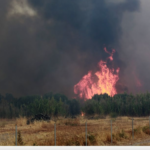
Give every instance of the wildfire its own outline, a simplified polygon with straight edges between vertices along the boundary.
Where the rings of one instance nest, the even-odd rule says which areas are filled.
[[[110,57],[108,57],[112,62],[113,60],[113,55],[115,52],[115,50],[113,48],[112,53],[108,52],[105,46],[104,51],[109,54],[110,54]]]
[[[74,93],[80,95],[78,96],[82,99],[90,99],[96,94],[102,94],[106,93],[111,96],[113,96],[118,93],[117,92],[115,88],[115,86],[117,82],[119,79],[119,74],[120,68],[114,69],[109,69],[107,66],[107,62],[101,60],[98,64],[100,71],[98,71],[94,74],[98,79],[95,83],[94,78],[94,76],[92,76],[92,71],[89,71],[88,74],[83,77],[74,87]],[[111,55],[107,58],[111,61],[113,61],[113,55],[115,52],[115,50],[112,50],[112,53],[109,53],[106,48],[104,48],[105,52]]]
[[[82,111],[81,114],[82,118],[84,115],[84,113]]]

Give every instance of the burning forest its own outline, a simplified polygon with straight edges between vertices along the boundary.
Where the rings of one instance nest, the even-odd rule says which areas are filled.
[[[15,124],[19,126],[18,139],[18,144],[41,145],[53,145],[49,137],[57,139],[58,145],[85,145],[85,125],[88,129],[88,144],[106,144],[111,142],[113,137],[116,144],[120,140],[131,140],[131,126],[124,131],[119,131],[121,128],[115,133],[117,123],[116,118],[140,117],[139,118],[150,116],[150,86],[149,82],[150,78],[150,58],[149,60],[150,52],[150,34],[149,30],[150,24],[149,18],[150,10],[150,1],[138,0],[0,0],[0,103],[0,136],[4,132],[14,132]],[[143,122],[135,123],[137,128],[133,128],[134,123],[132,119],[132,135],[135,130],[135,136],[144,135],[150,136],[149,128],[145,122],[143,128],[139,127]],[[110,131],[110,120],[108,126],[98,124],[106,121],[113,118],[113,136],[105,135],[98,131],[100,128],[104,131]],[[14,144],[14,136],[11,141],[3,140],[8,144]],[[57,131],[57,137],[54,133],[54,124]],[[95,135],[91,134],[93,129],[95,129]],[[7,120],[10,120],[10,124],[7,124]],[[64,137],[67,131],[67,138]],[[0,138],[0,145],[3,144]],[[123,130],[125,125],[122,123]],[[84,129],[83,133],[80,129]],[[74,132],[74,136],[70,135]],[[22,139],[21,134],[24,134]],[[99,136],[102,137],[101,141]]]
[[[149,43],[146,39],[150,36],[146,30],[149,25],[145,26],[144,19],[148,11],[146,3],[140,0],[93,0],[95,1],[87,0],[78,0],[74,1],[66,0],[37,0],[39,1],[31,0],[5,0],[5,2],[0,2],[2,8],[0,16],[1,25],[0,26],[0,62],[1,66],[0,81],[1,85],[0,88],[1,94],[11,93],[15,96],[18,97],[30,95],[42,95],[51,91],[54,93],[61,93],[68,96],[70,98],[76,97],[86,100],[92,98],[96,94],[102,94],[106,93],[110,96],[117,94],[126,92],[135,94],[149,91],[150,87],[148,83],[149,79],[148,73],[149,55],[148,45]],[[144,65],[147,69],[142,69]],[[140,17],[142,21],[139,20]]]
[[[78,96],[82,99],[91,99],[95,94],[99,94],[98,95],[107,93],[109,96],[113,96],[118,93],[117,92],[115,86],[117,82],[119,79],[119,74],[120,68],[118,68],[115,70],[114,68],[110,69],[107,66],[107,62],[106,62],[102,60],[98,63],[99,69],[101,71],[98,71],[95,73],[94,74],[97,79],[94,83],[94,78],[92,74],[92,71],[89,71],[88,74],[83,77],[74,87],[74,93],[80,95]],[[110,55],[108,58],[108,60],[113,61],[113,55],[115,52],[114,48],[111,53],[108,52],[106,48],[104,48],[105,52],[109,53]]]
[[[73,116],[79,114],[83,116],[94,114],[106,114],[116,113],[122,115],[134,115],[138,114],[140,116],[148,114],[149,110],[143,107],[149,106],[149,93],[150,87],[149,83],[149,49],[150,45],[148,39],[150,38],[149,29],[149,6],[150,2],[145,2],[141,0],[85,0],[77,0],[73,1],[67,0],[10,0],[0,1],[2,7],[0,17],[0,71],[0,104],[0,116],[12,118],[18,116],[21,111],[22,116],[31,116],[37,113],[47,113],[56,116]],[[140,106],[147,111],[136,111]],[[8,110],[3,110],[5,105]]]
[[[0,116],[12,118],[21,114],[23,116],[31,116],[40,113],[45,113],[56,116],[69,116],[80,115],[84,116],[94,114],[106,114],[116,113],[120,115],[134,115],[138,114],[140,116],[148,114],[149,110],[145,107],[149,106],[149,92],[150,88],[149,84],[149,49],[150,45],[148,40],[150,36],[149,31],[149,22],[146,21],[149,19],[149,6],[150,2],[145,2],[141,0],[85,0],[78,0],[74,1],[66,0],[12,0],[13,1],[6,0],[0,2],[2,8],[0,16],[1,25],[0,26],[0,70],[0,104]],[[147,111],[136,111],[140,106]],[[5,105],[8,110],[3,110]]]

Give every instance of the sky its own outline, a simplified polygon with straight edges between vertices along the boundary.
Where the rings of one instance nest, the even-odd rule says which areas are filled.
[[[107,47],[107,50],[111,52],[112,48],[116,50],[114,57],[114,68],[120,67],[119,81],[116,86],[117,92],[121,93],[125,91],[129,93],[137,93],[150,91],[149,77],[150,69],[150,61],[149,57],[150,51],[149,49],[150,45],[150,28],[149,11],[150,2],[147,0],[78,0],[74,1],[68,0],[6,0],[4,1],[0,1],[1,10],[0,8],[0,94],[11,93],[15,96],[40,95],[50,92],[66,94],[69,97],[74,97],[73,88],[79,81],[89,70],[93,71],[97,69],[97,65],[100,60],[106,60],[108,54],[104,52],[104,47]]]

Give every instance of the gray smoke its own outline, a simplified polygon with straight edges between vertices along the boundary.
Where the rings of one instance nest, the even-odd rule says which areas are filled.
[[[105,45],[110,52],[112,48],[116,49],[116,53],[114,55],[114,62],[113,67],[121,67],[120,78],[117,87],[118,92],[122,92],[126,90],[133,92],[131,83],[127,84],[126,80],[130,81],[130,75],[126,75],[126,71],[132,70],[130,63],[132,59],[134,46],[142,39],[142,35],[139,40],[137,36],[135,42],[129,41],[136,31],[136,29],[132,30],[132,27],[136,26],[138,28],[135,24],[131,24],[141,12],[139,12],[141,4],[139,0],[89,0],[77,0],[73,1],[69,0],[19,0],[6,0],[0,3],[2,7],[0,15],[0,65],[0,90],[2,94],[7,93],[11,93],[17,96],[35,94],[43,94],[51,91],[54,92],[59,92],[71,97],[73,96],[73,86],[90,70],[97,70],[97,64],[101,59],[105,60],[109,55],[103,51]],[[136,70],[140,78],[141,72]],[[143,76],[143,81],[146,80],[146,76]],[[128,54],[127,52],[132,47],[132,49]],[[143,58],[141,63],[141,64],[145,62]],[[136,60],[134,64],[139,64]],[[144,86],[147,88],[150,86]]]
[[[120,52],[120,59],[125,62],[127,66],[124,71],[125,73],[123,78],[124,82],[129,86],[128,90],[134,93],[140,92],[146,92],[150,90],[149,79],[150,69],[149,64],[150,66],[150,58],[149,60],[150,52],[150,41],[149,43],[150,35],[150,22],[149,18],[150,10],[149,11],[150,2],[148,1],[143,1],[141,0],[141,2],[140,11],[129,14],[127,11],[124,15],[123,20],[121,25],[122,27],[122,36],[120,40],[120,44],[121,46],[122,52]],[[140,87],[137,86],[135,80],[136,82],[136,79],[134,74],[136,74],[137,78],[141,81],[142,86]]]

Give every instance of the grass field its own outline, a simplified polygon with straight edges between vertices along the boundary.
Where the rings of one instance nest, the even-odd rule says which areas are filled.
[[[77,145],[78,146],[86,144],[85,139],[85,123],[87,120],[87,132],[88,130],[87,139],[87,145],[99,146],[120,145],[133,145],[131,144],[140,145],[150,145],[150,142],[142,143],[137,143],[146,140],[150,141],[150,137],[149,122],[148,117],[138,118],[134,118],[134,140],[132,134],[132,120],[127,117],[119,117],[115,119],[112,119],[112,144],[111,141],[111,126],[110,122],[111,118],[107,117],[104,119],[100,119],[96,117],[90,120],[80,116],[75,119],[69,119],[61,118],[57,119],[56,126],[56,145],[61,146]],[[54,145],[54,121],[47,122],[43,121],[39,122],[35,122],[29,125],[26,124],[27,120],[26,118],[19,118],[15,120],[0,119],[0,145],[6,146],[11,146],[15,145],[15,125],[17,124],[18,138],[17,145],[33,146],[49,146]]]

